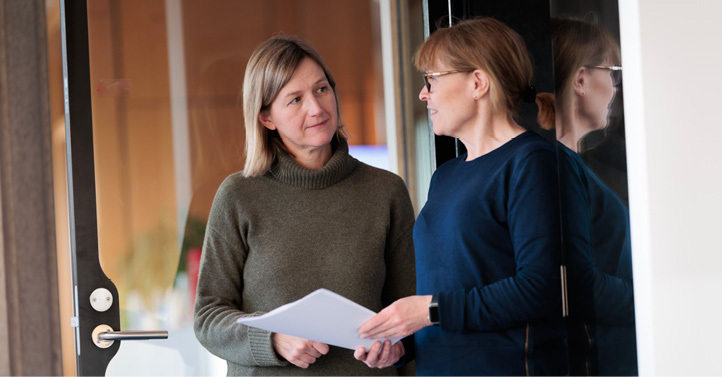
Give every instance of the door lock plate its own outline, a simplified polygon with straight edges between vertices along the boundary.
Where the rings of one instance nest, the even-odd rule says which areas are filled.
[[[97,288],[91,293],[90,297],[90,301],[91,305],[96,311],[101,312],[107,311],[112,305],[113,301],[113,297],[111,293],[108,289],[104,288]]]
[[[100,339],[100,333],[112,332],[113,330],[109,325],[102,324],[93,329],[92,335],[93,343],[98,347],[104,349],[109,347],[113,344],[114,340],[106,340]]]

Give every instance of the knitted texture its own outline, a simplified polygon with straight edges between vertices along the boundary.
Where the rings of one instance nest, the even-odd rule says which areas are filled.
[[[212,353],[228,361],[228,375],[395,375],[395,368],[372,369],[353,358],[353,351],[334,347],[307,369],[298,368],[278,356],[273,350],[270,333],[238,324],[236,320],[242,316],[259,315],[296,300],[319,288],[327,288],[377,312],[397,299],[415,293],[414,255],[412,239],[414,215],[406,186],[397,175],[363,164],[350,156],[346,142],[340,142],[330,160],[322,169],[313,171],[303,168],[285,153],[280,154],[266,175],[246,178],[239,173],[229,176],[220,186],[211,210],[204,243],[195,308],[195,332],[200,342]]]
[[[615,375],[637,375],[635,313],[632,275],[631,242],[628,210],[618,195],[611,189],[587,166],[580,155],[558,142],[562,222],[564,235],[563,244],[567,269],[570,316],[567,321],[567,328],[570,362],[570,374]]]
[[[565,375],[567,370],[564,325],[561,311],[559,195],[557,181],[556,155],[553,145],[531,131],[527,131],[492,151],[468,162],[463,155],[440,166],[432,177],[427,201],[417,220],[414,235],[418,271],[417,292],[422,295],[438,294],[440,326],[427,327],[416,333],[416,374],[424,375]]]

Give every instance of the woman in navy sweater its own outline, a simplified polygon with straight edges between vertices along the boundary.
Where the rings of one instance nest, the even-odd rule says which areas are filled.
[[[434,134],[460,138],[468,152],[440,166],[432,177],[427,202],[419,215],[414,230],[417,273],[417,295],[400,299],[380,312],[359,329],[363,338],[399,337],[415,333],[416,372],[420,375],[562,375],[567,373],[566,344],[562,313],[560,276],[561,254],[556,152],[554,146],[538,135],[521,127],[514,119],[516,109],[521,100],[533,101],[536,95],[531,85],[533,70],[524,42],[518,34],[502,23],[488,17],[460,22],[432,34],[416,53],[415,64],[424,74],[425,84],[418,97],[427,103]]]
[[[555,127],[559,145],[559,172],[562,197],[563,244],[569,284],[569,300],[568,337],[571,375],[637,375],[634,305],[629,217],[628,209],[620,197],[589,168],[581,157],[581,140],[592,131],[607,128],[611,102],[615,96],[621,73],[619,48],[611,34],[600,25],[573,18],[554,18],[551,23],[554,52],[556,105],[555,120],[545,128]]]

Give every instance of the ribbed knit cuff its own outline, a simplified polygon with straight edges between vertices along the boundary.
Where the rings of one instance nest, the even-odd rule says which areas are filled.
[[[456,291],[447,291],[438,293],[438,307],[440,327],[446,331],[459,332],[463,331],[465,324],[464,325],[466,291],[462,290]]]
[[[271,341],[271,332],[264,330],[248,326],[247,328],[249,343],[250,343],[251,351],[254,361],[259,366],[265,367],[268,366],[284,366],[288,364],[285,360],[282,360],[277,357]]]

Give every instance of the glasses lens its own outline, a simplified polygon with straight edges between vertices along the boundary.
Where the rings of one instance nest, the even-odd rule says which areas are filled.
[[[424,82],[428,92],[431,92],[431,85],[429,80],[427,76],[423,76]]]
[[[621,83],[622,75],[622,71],[620,70],[612,70],[611,73],[612,79],[615,86],[619,85]]]

